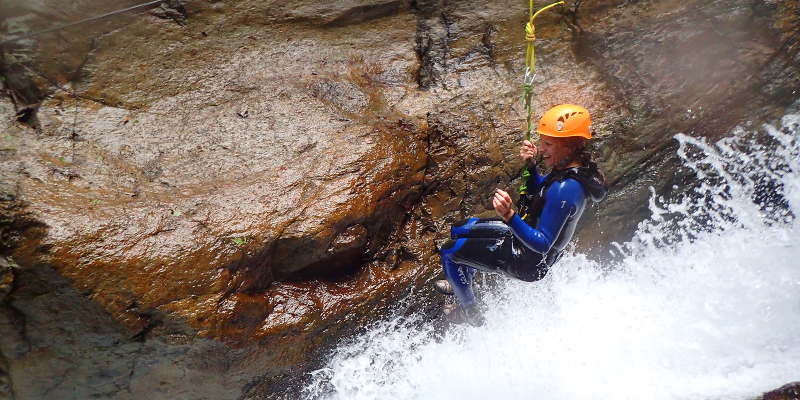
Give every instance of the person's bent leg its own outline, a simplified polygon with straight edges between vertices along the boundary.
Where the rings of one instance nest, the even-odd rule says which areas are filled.
[[[467,239],[459,239],[454,241],[448,241],[443,247],[440,252],[442,265],[445,276],[460,304],[467,306],[475,304],[475,296],[472,287],[475,271],[473,268],[453,262],[451,258],[452,254],[458,251],[465,243]]]
[[[451,239],[455,240],[461,236],[468,234],[473,226],[479,221],[479,218],[473,217],[455,224],[451,227],[450,234]]]
[[[441,259],[445,275],[452,289],[458,300],[458,304],[450,307],[445,306],[445,316],[448,321],[455,324],[459,324],[468,323],[474,326],[480,326],[484,324],[484,319],[476,303],[472,285],[476,269],[455,263],[451,258],[453,254],[466,244],[467,239],[459,239],[455,241],[448,241],[441,251]]]
[[[472,218],[463,221],[452,226],[450,232],[451,239],[468,238],[497,238],[508,234],[509,230],[508,226],[499,218]]]

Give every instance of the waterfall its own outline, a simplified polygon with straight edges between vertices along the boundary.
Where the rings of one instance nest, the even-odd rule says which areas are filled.
[[[800,228],[795,216],[800,210],[800,115],[788,114],[777,127],[737,128],[726,138],[714,144],[682,134],[676,135],[684,168],[698,177],[696,185],[669,200],[653,195],[650,204],[653,217],[640,223],[634,239],[614,248],[617,262],[602,264],[574,252],[563,257],[542,281],[531,283],[502,279],[499,287],[484,293],[486,325],[480,328],[458,326],[440,335],[420,317],[388,316],[361,335],[339,344],[324,368],[313,372],[304,397],[315,399],[747,399],[800,378]]]

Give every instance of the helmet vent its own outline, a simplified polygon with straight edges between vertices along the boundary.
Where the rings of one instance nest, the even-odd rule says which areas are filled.
[[[558,121],[565,122],[566,122],[566,120],[576,115],[577,114],[584,114],[581,112],[577,112],[573,111],[575,112],[568,113],[561,115],[558,119]]]

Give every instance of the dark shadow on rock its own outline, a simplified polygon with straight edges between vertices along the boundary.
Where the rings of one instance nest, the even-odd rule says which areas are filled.
[[[371,4],[353,7],[336,16],[332,21],[328,22],[325,26],[332,27],[343,26],[367,22],[371,20],[396,14],[409,8],[408,0],[392,0],[375,4]]]

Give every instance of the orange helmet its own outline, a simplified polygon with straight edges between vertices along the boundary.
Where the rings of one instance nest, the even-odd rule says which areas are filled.
[[[549,109],[542,117],[537,128],[538,134],[554,137],[570,137],[579,136],[588,139],[593,138],[590,131],[591,119],[588,111],[583,107],[571,104],[562,104]]]

